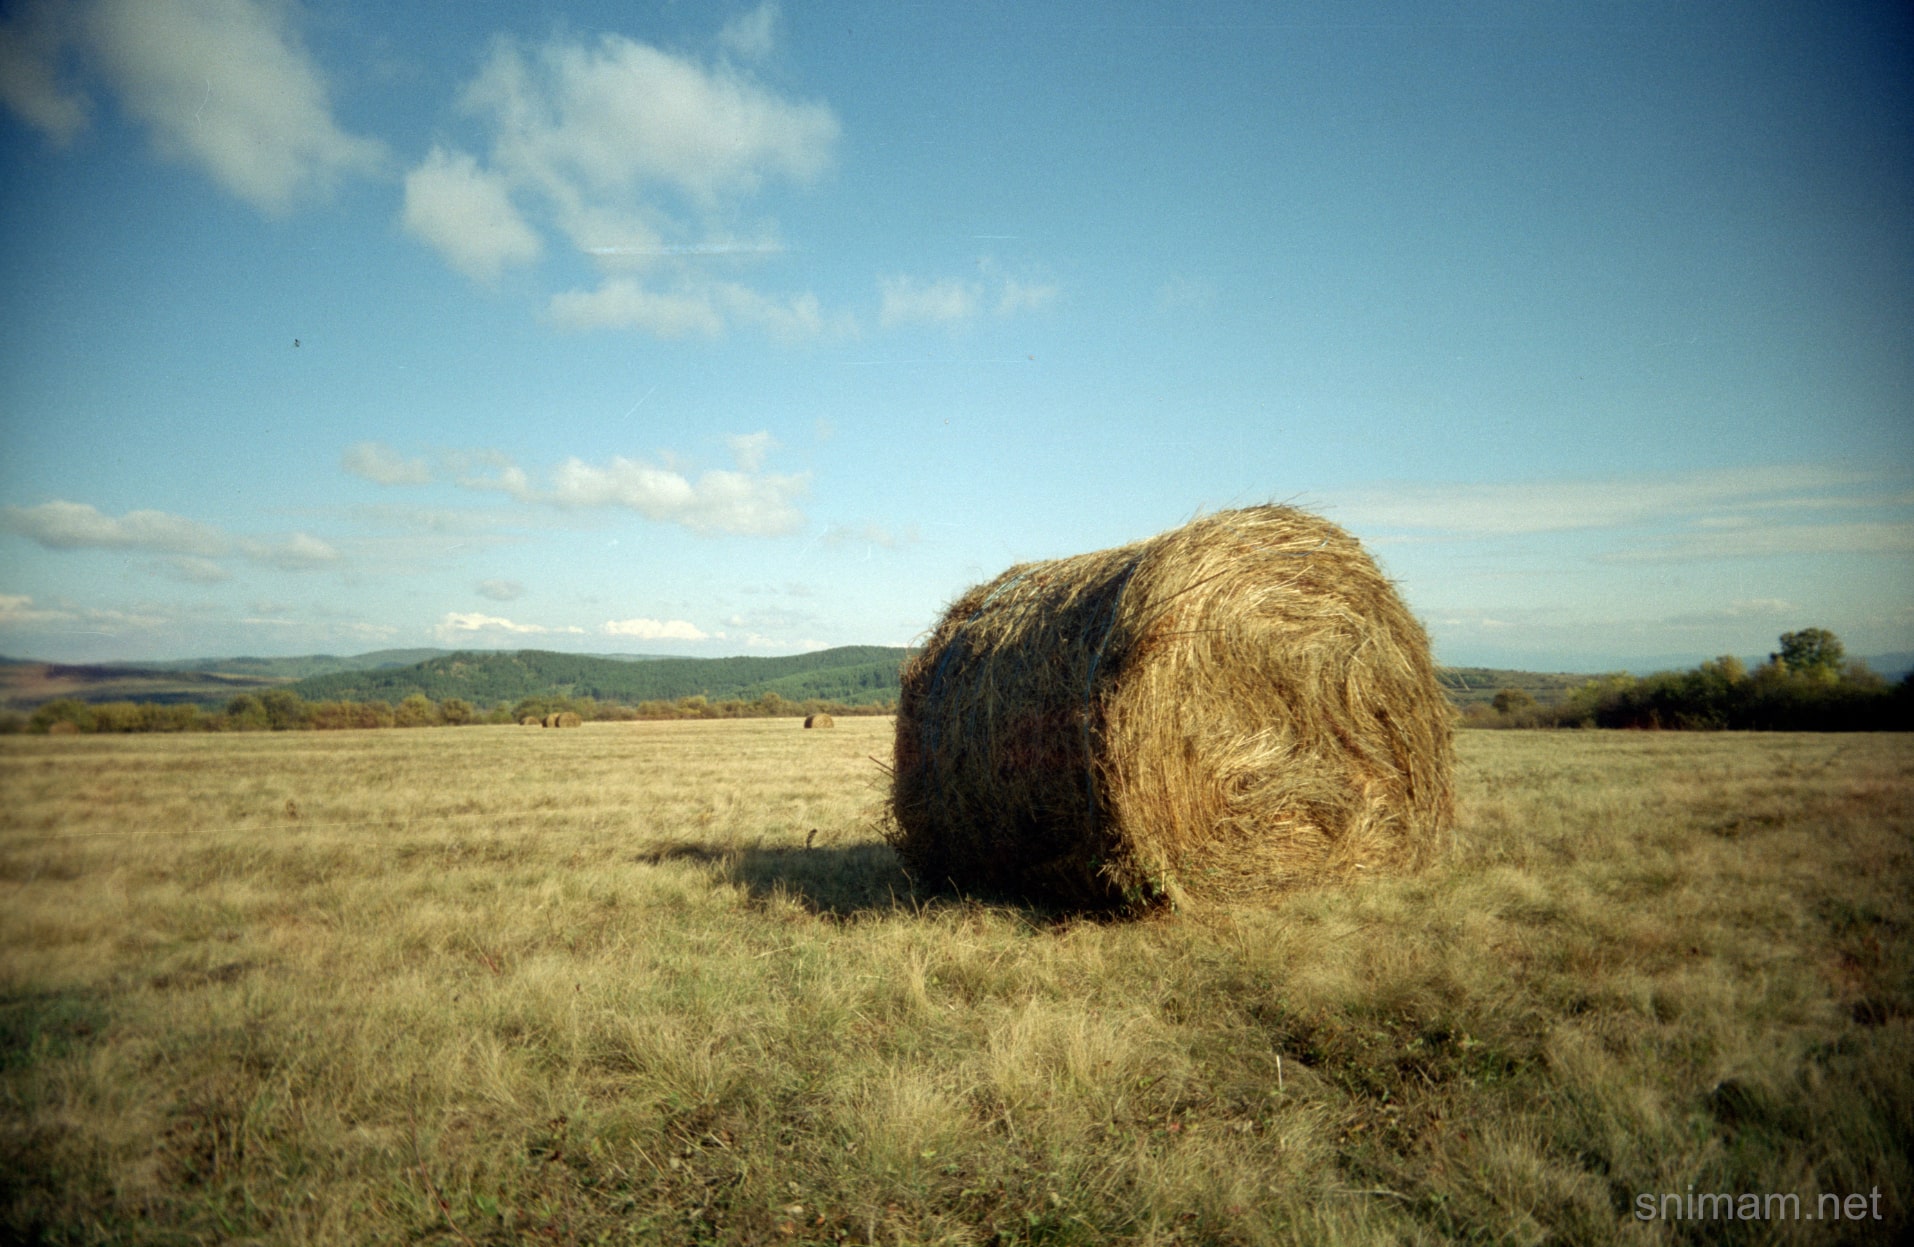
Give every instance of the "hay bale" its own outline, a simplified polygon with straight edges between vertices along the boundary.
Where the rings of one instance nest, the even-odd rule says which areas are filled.
[[[835,719],[829,713],[817,713],[806,717],[803,724],[805,729],[818,728],[835,728]]]
[[[1133,545],[1014,568],[960,596],[904,670],[896,729],[890,841],[919,879],[1091,908],[1138,911],[1196,901],[1263,901],[1299,885],[1366,869],[1419,867],[1432,857],[1453,819],[1451,724],[1423,631],[1357,541],[1329,522],[1289,507],[1265,506],[1216,514]]]
[[[554,726],[565,728],[582,726],[583,721],[581,716],[575,712],[565,711],[552,716],[555,721]]]
[[[68,720],[60,720],[47,725],[47,735],[75,735],[80,734],[80,729],[76,723]]]
[[[520,722],[522,726],[544,726],[544,721],[541,716],[529,715],[522,718]]]

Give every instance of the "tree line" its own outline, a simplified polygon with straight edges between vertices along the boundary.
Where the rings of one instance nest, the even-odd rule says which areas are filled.
[[[588,721],[608,721],[798,717],[820,713],[841,716],[894,714],[895,703],[852,705],[818,699],[794,701],[770,691],[755,699],[714,700],[702,695],[627,703],[603,701],[587,696],[532,696],[482,707],[455,696],[437,700],[416,693],[397,701],[305,700],[287,688],[235,695],[220,709],[208,709],[194,703],[112,702],[93,704],[69,698],[48,701],[28,715],[10,713],[0,717],[0,733],[99,734],[151,732],[330,730],[511,724],[569,711]]]
[[[1840,638],[1826,629],[1812,628],[1781,635],[1779,650],[1751,670],[1736,656],[1721,656],[1689,670],[1660,672],[1642,678],[1622,673],[1595,677],[1573,690],[1562,703],[1544,705],[1522,690],[1503,689],[1488,706],[1474,706],[1461,719],[1466,727],[1584,727],[1689,730],[1877,731],[1914,729],[1914,672],[1893,685],[1860,663],[1848,661]]]

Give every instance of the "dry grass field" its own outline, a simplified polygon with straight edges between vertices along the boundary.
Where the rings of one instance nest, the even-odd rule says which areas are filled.
[[[0,738],[0,1240],[68,1243],[1601,1243],[1905,1241],[1914,1168],[1914,740],[1906,736],[1464,733],[1457,844],[1434,872],[1294,895],[1273,908],[1100,923],[915,891],[878,836],[889,721],[851,718],[825,733],[785,720],[278,734]],[[1689,1194],[1799,1198],[1757,1221],[1687,1214]]]

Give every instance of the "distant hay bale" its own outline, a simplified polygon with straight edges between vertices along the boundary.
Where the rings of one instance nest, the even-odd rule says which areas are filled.
[[[571,711],[565,711],[554,715],[554,726],[562,728],[577,727],[582,726],[583,720],[579,714]]]
[[[544,720],[541,716],[529,715],[522,718],[520,722],[522,726],[544,726]]]
[[[818,713],[806,716],[803,726],[807,729],[816,728],[835,728],[835,719],[829,713]]]
[[[76,723],[66,720],[60,720],[49,724],[47,728],[47,735],[75,735],[80,734],[80,729]]]
[[[1196,901],[1265,901],[1293,887],[1369,869],[1420,867],[1433,857],[1453,819],[1451,723],[1423,631],[1356,540],[1331,523],[1287,506],[1265,506],[1214,514],[1141,543],[1014,568],[959,597],[902,672],[892,796],[892,844],[919,879],[1083,907],[1135,911]]]

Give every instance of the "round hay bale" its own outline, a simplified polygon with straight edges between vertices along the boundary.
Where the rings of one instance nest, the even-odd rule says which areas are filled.
[[[573,728],[582,726],[583,721],[581,716],[575,712],[565,711],[554,715],[555,726],[563,728]]]
[[[902,672],[895,742],[891,844],[920,880],[1086,908],[1138,911],[1196,901],[1263,901],[1303,884],[1370,869],[1419,867],[1433,856],[1453,820],[1451,721],[1422,629],[1357,541],[1329,522],[1287,506],[1265,506],[1214,514],[1138,544],[1014,568],[959,597]]]
[[[557,722],[558,716],[556,712],[545,714],[542,719],[542,726],[546,728],[552,728],[557,726]]]
[[[47,735],[75,735],[80,734],[80,729],[76,723],[68,720],[60,720],[47,725]]]
[[[522,726],[543,726],[543,719],[539,716],[529,715],[522,718],[520,722]]]
[[[806,717],[803,724],[806,729],[817,728],[835,728],[835,719],[829,713],[817,713]]]

